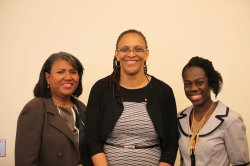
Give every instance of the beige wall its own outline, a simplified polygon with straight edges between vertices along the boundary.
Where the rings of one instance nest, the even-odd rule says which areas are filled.
[[[7,139],[7,157],[0,157],[0,165],[7,166],[14,166],[14,147],[17,117],[22,108],[33,96],[32,91],[38,77],[42,65],[47,57],[54,52],[66,51],[78,57],[82,62],[85,68],[84,79],[84,91],[80,99],[86,103],[90,89],[94,82],[112,72],[112,61],[116,39],[121,32],[130,28],[141,30],[147,36],[150,52],[148,72],[168,83],[174,90],[179,112],[191,103],[184,97],[181,75],[182,66],[193,56],[198,55],[212,60],[215,66],[221,73],[225,81],[223,89],[218,98],[237,112],[241,113],[247,127],[248,138],[250,138],[250,115],[248,111],[250,95],[250,64],[250,0],[153,0],[128,0],[124,1],[116,0],[73,0],[0,0],[0,77],[1,81],[0,92],[1,109],[0,114],[0,139]]]

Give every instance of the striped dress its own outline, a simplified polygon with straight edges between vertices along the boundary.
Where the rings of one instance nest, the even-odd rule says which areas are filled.
[[[146,109],[147,99],[149,93],[151,88],[148,84],[146,87],[139,89],[135,89],[131,90],[122,88],[123,102],[124,109],[122,114],[118,120],[111,134],[106,140],[107,143],[118,145],[128,145],[147,146],[154,145],[159,143],[157,135],[151,120]],[[109,145],[105,145],[104,149],[108,162],[109,166],[118,166],[122,165],[133,166],[155,166],[159,164],[160,156],[161,151],[159,146],[151,148],[137,149],[131,149]]]

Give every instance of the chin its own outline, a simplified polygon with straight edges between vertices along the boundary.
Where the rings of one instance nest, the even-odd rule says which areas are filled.
[[[192,101],[194,100],[189,99],[193,105],[198,107],[203,105],[205,103],[200,100]]]
[[[73,92],[65,92],[61,94],[64,95],[62,96],[69,97],[73,95]]]
[[[194,102],[193,105],[197,107],[202,107],[205,103],[201,101],[199,102]]]

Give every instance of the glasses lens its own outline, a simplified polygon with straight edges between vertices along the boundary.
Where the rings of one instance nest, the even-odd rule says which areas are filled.
[[[135,53],[143,53],[144,52],[144,48],[138,47],[136,47],[133,49]]]
[[[132,49],[131,49],[128,47],[123,47],[117,50],[122,53],[130,53],[131,50],[134,54],[135,53],[139,54],[145,52],[145,49],[141,47],[136,47]]]
[[[125,53],[129,53],[130,51],[131,50],[127,47],[122,47],[124,48],[120,48],[119,51]]]

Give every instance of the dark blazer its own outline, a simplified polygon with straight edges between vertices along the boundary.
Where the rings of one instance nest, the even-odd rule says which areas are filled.
[[[78,165],[80,160],[79,149],[76,143],[75,143],[73,135],[65,122],[61,117],[58,111],[51,98],[34,98],[29,102],[25,105],[22,111],[19,116],[17,124],[16,140],[15,149],[15,165],[18,166],[60,166],[74,166]],[[81,118],[85,124],[85,112],[86,106],[81,102],[75,98],[72,99],[78,110]]]
[[[96,82],[94,86],[92,87],[87,106],[87,111],[86,122],[87,148],[89,151],[90,156],[95,154],[104,152],[104,143],[106,139],[112,131],[117,121],[121,115],[123,111],[123,106],[119,89],[119,86],[114,87],[110,86],[109,82],[110,76],[107,77]],[[152,121],[159,138],[161,149],[161,157],[160,161],[169,163],[173,165],[175,161],[178,147],[178,138],[177,117],[177,113],[175,99],[173,92],[170,86],[154,77],[153,76],[150,82],[152,89],[148,99],[147,106],[148,113]]]

